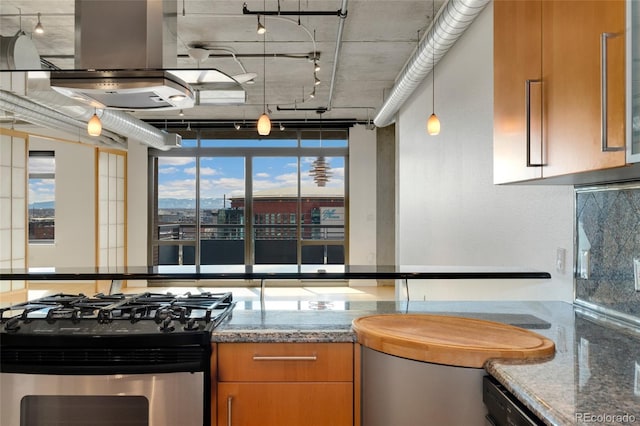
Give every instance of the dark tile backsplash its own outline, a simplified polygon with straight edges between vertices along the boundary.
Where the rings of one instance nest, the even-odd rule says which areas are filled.
[[[620,314],[640,319],[640,292],[635,291],[634,280],[634,258],[640,263],[640,181],[633,184],[605,186],[594,188],[576,189],[576,270],[575,293],[576,301],[583,301]]]

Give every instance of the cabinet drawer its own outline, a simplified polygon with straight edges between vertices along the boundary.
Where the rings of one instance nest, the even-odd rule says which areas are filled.
[[[218,425],[249,426],[301,426],[353,426],[353,388],[352,383],[335,382],[327,383],[218,383]]]
[[[261,382],[280,381],[294,382],[299,381],[342,381],[353,382],[353,343],[225,343],[218,345],[218,381],[224,382],[243,381]]]

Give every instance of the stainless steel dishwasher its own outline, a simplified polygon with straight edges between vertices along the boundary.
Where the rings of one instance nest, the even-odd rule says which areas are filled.
[[[393,426],[445,425],[484,426],[487,411],[482,400],[482,380],[486,373],[484,369],[441,365],[407,359],[379,352],[363,346],[362,359],[362,382],[363,426]]]

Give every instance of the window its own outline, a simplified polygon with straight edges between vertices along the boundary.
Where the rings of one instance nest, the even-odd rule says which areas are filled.
[[[346,208],[345,199],[346,188],[345,167],[348,154],[347,131],[333,129],[325,132],[303,131],[294,132],[298,137],[278,140],[246,139],[199,139],[183,141],[182,147],[168,151],[150,150],[150,175],[153,191],[150,197],[151,227],[150,261],[155,265],[184,265],[343,264],[347,245],[345,227]],[[311,170],[321,157],[324,162],[324,172],[319,178]]]
[[[55,156],[54,151],[29,151],[28,168],[28,209],[29,231],[29,243],[53,243],[55,239]]]

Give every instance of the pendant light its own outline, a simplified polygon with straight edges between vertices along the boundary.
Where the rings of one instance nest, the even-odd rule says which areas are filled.
[[[263,113],[259,118],[257,124],[257,131],[260,136],[268,136],[271,131],[271,120],[267,114],[266,101],[266,39],[266,35],[263,34]]]
[[[262,35],[266,33],[266,29],[264,25],[260,22],[260,15],[257,15],[257,21],[258,19],[257,28],[257,34],[258,34]]]
[[[432,113],[427,122],[427,131],[429,135],[434,136],[440,134],[440,121],[435,112],[435,41],[433,37],[432,38],[432,101]],[[433,23],[435,20],[435,0],[433,0],[432,5],[432,29],[433,27]]]
[[[44,32],[44,28],[42,24],[40,19],[41,13],[38,12],[37,14],[38,20],[36,25],[34,29],[34,32],[37,34],[43,34]]]
[[[94,114],[88,122],[87,125],[87,131],[90,136],[100,136],[102,131],[102,124],[100,119],[97,115],[97,111],[98,110],[94,109]]]

